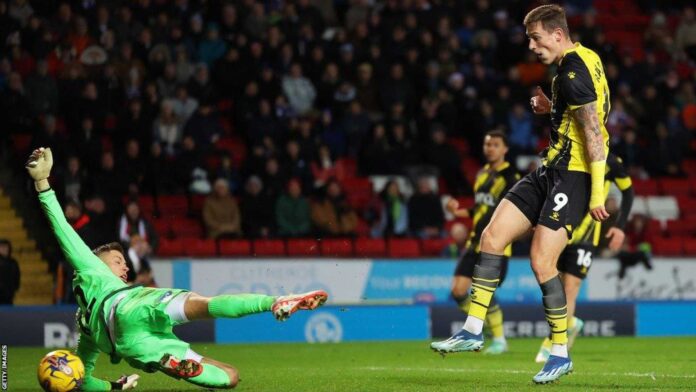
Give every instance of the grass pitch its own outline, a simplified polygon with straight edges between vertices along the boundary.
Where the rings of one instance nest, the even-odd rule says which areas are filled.
[[[510,352],[501,356],[489,356],[477,353],[453,354],[443,358],[429,350],[428,342],[379,342],[330,344],[206,345],[194,345],[194,349],[203,355],[233,364],[239,369],[241,381],[237,389],[244,391],[455,391],[513,391],[532,390],[605,391],[619,389],[630,391],[673,391],[696,390],[696,338],[580,338],[573,350],[575,372],[553,384],[538,386],[532,383],[531,378],[542,366],[533,362],[540,339],[516,339],[510,341]],[[36,366],[47,349],[8,347],[9,390],[37,391]],[[177,381],[161,374],[141,374],[137,390],[150,391],[194,390],[198,388],[183,381]],[[102,354],[95,375],[105,379],[114,380],[122,374],[130,374],[134,371],[123,363],[115,366],[109,364],[108,358]]]

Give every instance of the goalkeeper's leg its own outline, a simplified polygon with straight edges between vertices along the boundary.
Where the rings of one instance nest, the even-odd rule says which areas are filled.
[[[283,321],[297,310],[312,310],[324,304],[328,298],[327,292],[320,290],[299,294],[293,294],[278,297],[256,294],[223,295],[212,297],[207,297],[194,293],[189,294],[178,310],[173,310],[178,314],[178,318],[182,322],[201,319],[220,318],[236,318],[267,311],[271,311],[276,319]]]

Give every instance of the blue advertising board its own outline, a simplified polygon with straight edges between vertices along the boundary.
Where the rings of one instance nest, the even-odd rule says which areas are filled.
[[[412,306],[353,306],[347,307],[327,306],[311,312],[299,312],[294,314],[291,319],[283,323],[276,323],[270,314],[259,314],[237,319],[216,319],[216,343],[293,342],[307,342],[316,343],[349,341],[426,339],[430,336],[429,325],[429,307],[420,305]]]

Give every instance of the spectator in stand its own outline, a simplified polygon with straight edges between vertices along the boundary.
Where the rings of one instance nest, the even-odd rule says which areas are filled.
[[[129,193],[134,194],[140,193],[143,189],[144,178],[146,171],[146,162],[141,155],[139,142],[135,139],[131,139],[127,141],[124,155],[119,166],[126,185],[128,187]]]
[[[188,90],[185,85],[177,85],[174,97],[168,100],[170,102],[172,110],[176,117],[180,120],[182,124],[186,124],[199,107],[199,101],[189,96]]]
[[[87,186],[87,177],[84,170],[81,166],[81,162],[77,156],[71,155],[67,160],[67,166],[65,170],[57,175],[58,179],[55,188],[60,200],[79,200],[82,195],[82,193]]]
[[[450,229],[450,234],[451,242],[446,245],[442,250],[440,254],[443,257],[454,259],[459,259],[463,253],[466,249],[466,246],[468,234],[468,230],[466,226],[462,223],[457,222],[452,225]]]
[[[387,174],[392,171],[392,166],[385,157],[391,155],[391,147],[388,139],[386,135],[386,129],[384,125],[380,123],[375,125],[372,131],[371,139],[366,144],[362,152],[360,162],[360,172],[364,175]]]
[[[514,151],[515,154],[532,154],[536,152],[538,142],[538,138],[534,133],[532,124],[533,120],[532,116],[523,104],[517,103],[513,107],[508,116],[508,125],[510,129],[510,136],[509,136],[511,147]]]
[[[404,196],[401,192],[398,182],[392,178],[385,185],[380,195],[382,206],[379,222],[377,226],[373,226],[371,235],[374,237],[402,237],[408,235],[409,225],[409,214],[408,205]]]
[[[290,178],[294,178],[301,182],[301,188],[305,194],[313,189],[313,177],[312,170],[308,161],[304,157],[300,155],[300,148],[299,144],[296,140],[292,139],[286,143],[286,157],[283,166],[287,168],[287,172]]]
[[[264,189],[263,181],[257,176],[250,176],[246,182],[244,192],[241,198],[241,203],[242,229],[245,235],[252,238],[267,238],[273,235],[275,231],[275,219],[274,215],[275,199],[271,193]]]
[[[425,149],[425,162],[432,164],[438,169],[445,182],[450,193],[454,195],[471,194],[471,188],[461,172],[459,155],[454,147],[447,143],[445,130],[440,124],[434,124],[431,134],[431,140],[429,144]]]
[[[138,235],[145,241],[146,241],[151,248],[156,250],[158,246],[159,237],[150,222],[143,216],[138,202],[134,200],[129,200],[125,207],[125,211],[122,215],[119,221],[119,239],[126,247],[130,244],[132,235]]]
[[[14,297],[20,286],[20,270],[17,260],[12,257],[12,247],[10,241],[4,239],[0,239],[0,305],[13,305]]]
[[[44,114],[51,114],[56,113],[58,106],[58,92],[57,85],[54,79],[48,75],[48,66],[45,60],[41,60],[37,62],[35,73],[26,80],[26,95],[31,109],[34,116],[38,116]]]
[[[202,102],[197,110],[188,121],[184,130],[184,134],[192,136],[198,146],[204,154],[211,152],[215,143],[220,139],[224,131],[220,124],[218,116],[214,109],[209,102]]]
[[[327,145],[323,144],[318,147],[316,160],[311,163],[311,169],[314,180],[314,188],[317,189],[323,187],[333,178],[337,177],[338,171],[331,153],[330,149]]]
[[[122,149],[128,139],[137,139],[141,146],[151,146],[153,138],[152,125],[154,119],[150,115],[150,113],[145,112],[141,99],[133,99],[128,102],[126,110],[120,115],[117,121],[117,131],[114,137],[114,145],[116,149]]]
[[[233,166],[232,158],[229,153],[222,153],[221,158],[220,165],[217,171],[215,178],[227,180],[230,191],[233,194],[237,194],[241,187],[241,180],[239,170]]]
[[[175,156],[178,150],[183,137],[183,125],[174,112],[171,102],[166,100],[162,102],[159,115],[155,120],[153,124],[153,140],[161,144],[164,150],[168,156]]]
[[[278,231],[278,235],[282,237],[297,237],[308,236],[311,231],[311,224],[310,207],[308,199],[302,195],[302,185],[298,178],[292,178],[287,185],[287,192],[280,196],[277,200],[275,206],[275,215]]]
[[[234,238],[242,236],[241,227],[241,217],[238,205],[235,199],[230,195],[229,186],[226,180],[222,179],[217,179],[214,184],[212,193],[205,198],[202,214],[203,222],[207,232],[208,237],[212,239],[229,238]]]
[[[302,68],[299,63],[295,63],[291,66],[289,74],[283,77],[282,82],[282,88],[284,93],[287,97],[291,106],[298,114],[302,115],[308,113],[313,107],[315,99],[317,95],[316,90],[312,82],[302,75]]]
[[[669,134],[667,128],[663,122],[657,123],[656,134],[656,139],[651,144],[651,157],[649,160],[649,172],[654,176],[685,176],[681,169],[682,151],[682,147],[677,143],[677,139],[673,136]]]
[[[358,219],[357,215],[347,201],[344,193],[339,183],[334,179],[330,179],[325,186],[323,190],[324,194],[317,200],[311,203],[311,213],[313,225],[316,229],[319,236],[355,236]]]
[[[369,133],[371,126],[369,115],[364,111],[360,101],[354,100],[350,103],[348,113],[342,118],[342,126],[347,138],[347,155],[352,158],[357,158],[364,143]]]
[[[409,224],[411,233],[422,238],[437,238],[441,237],[441,230],[445,221],[443,208],[439,196],[433,190],[431,184],[430,179],[426,177],[420,177],[417,181],[416,193],[410,199],[408,204],[409,216]]]
[[[135,234],[130,237],[130,242],[126,252],[128,257],[126,258],[127,264],[129,269],[127,279],[129,283],[140,284],[150,287],[156,287],[156,284],[149,261],[149,258],[153,253],[151,246],[144,238],[137,234]]]
[[[98,240],[100,236],[93,224],[92,225],[90,216],[84,212],[82,204],[79,200],[68,200],[65,204],[64,213],[68,222],[89,247],[93,248],[99,245]]]

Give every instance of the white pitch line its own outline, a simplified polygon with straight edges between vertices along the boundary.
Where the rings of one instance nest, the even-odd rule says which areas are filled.
[[[432,368],[402,367],[361,367],[357,370],[378,371],[385,371],[389,370],[394,371],[430,371],[453,372],[470,372],[474,373],[478,372],[489,373],[528,374],[530,374],[534,372],[519,370],[491,369],[469,368],[448,368],[444,367]],[[649,377],[654,380],[659,377],[670,378],[679,378],[692,379],[696,378],[696,375],[692,374],[685,374],[681,375],[677,374],[664,374],[648,373],[628,372],[624,373],[612,372],[602,372],[598,373],[592,372],[577,372],[582,375],[595,376],[610,376],[614,377],[618,376],[631,377]]]

